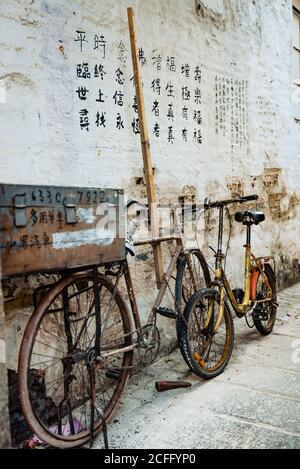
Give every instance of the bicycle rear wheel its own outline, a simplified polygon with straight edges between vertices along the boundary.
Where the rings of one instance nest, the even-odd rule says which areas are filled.
[[[276,321],[277,305],[276,278],[273,269],[269,265],[265,265],[264,272],[268,280],[270,286],[272,290],[272,302],[263,302],[258,304],[254,310],[252,314],[253,319],[256,329],[263,335],[269,335],[273,330]],[[256,300],[262,300],[266,298],[267,290],[267,286],[266,281],[261,273],[260,273],[257,284],[257,291]]]
[[[91,433],[96,434],[102,430],[102,419],[94,414],[94,407],[100,408],[106,422],[111,418],[126,384],[132,362],[132,351],[128,352],[119,351],[117,355],[110,355],[106,352],[132,345],[130,316],[122,297],[111,281],[102,275],[98,275],[100,300],[101,336],[97,338],[96,329],[96,317],[93,274],[85,272],[72,274],[54,285],[47,293],[35,310],[26,328],[21,346],[19,362],[19,377],[20,397],[24,414],[34,433],[44,442],[51,446],[61,448],[70,448],[82,445],[90,441]],[[98,338],[100,342],[100,351],[109,355],[92,366],[95,358],[95,344]],[[90,378],[93,374],[93,385]]]

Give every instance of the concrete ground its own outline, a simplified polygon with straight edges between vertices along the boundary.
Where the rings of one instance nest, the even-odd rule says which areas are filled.
[[[235,321],[236,327],[236,344],[230,363],[222,375],[211,381],[202,381],[190,372],[178,351],[160,360],[131,379],[123,398],[121,404],[108,428],[109,448],[181,449],[196,448],[300,448],[300,283],[279,295],[278,320],[273,334],[267,337],[260,336],[255,329],[248,329],[243,319]],[[158,393],[154,385],[157,379],[182,379],[192,382],[192,388]],[[95,442],[95,447],[100,448],[104,446],[101,435]]]

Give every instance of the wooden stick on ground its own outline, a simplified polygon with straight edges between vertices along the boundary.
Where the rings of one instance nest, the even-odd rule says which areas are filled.
[[[156,195],[152,162],[147,124],[143,91],[142,85],[141,72],[138,56],[137,38],[135,21],[133,8],[127,8],[130,36],[132,57],[134,77],[139,119],[141,143],[146,184],[148,202],[150,213],[150,219],[153,238],[159,238],[159,220],[157,206],[157,199]],[[153,249],[157,286],[159,289],[163,278],[163,269],[161,243],[157,243],[159,244],[153,245]]]

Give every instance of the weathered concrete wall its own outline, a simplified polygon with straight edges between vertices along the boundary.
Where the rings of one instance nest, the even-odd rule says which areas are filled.
[[[299,257],[299,205],[300,129],[293,116],[291,101],[292,39],[292,0],[196,0],[135,0],[132,4],[136,13],[142,62],[146,61],[142,69],[157,188],[160,199],[177,201],[179,196],[192,192],[199,202],[206,196],[214,198],[242,193],[257,193],[261,196],[258,206],[266,211],[267,220],[263,227],[254,230],[254,251],[259,254],[270,253],[276,256],[280,287],[300,278]],[[129,2],[123,0],[75,0],[69,3],[58,0],[11,0],[0,4],[0,82],[5,83],[6,101],[1,103],[0,123],[3,137],[0,144],[0,182],[15,183],[123,187],[130,197],[145,195],[139,137],[136,133],[133,84],[126,8]],[[155,288],[151,256],[148,252],[131,263],[136,266],[135,281],[143,314],[147,313]],[[241,240],[244,235],[241,226],[235,226],[227,268],[236,284],[243,273]],[[11,308],[8,316],[11,325],[28,315],[16,316]],[[12,344],[23,331],[13,327]],[[87,63],[91,76],[84,78],[83,63]],[[104,68],[103,81],[98,69],[101,64]],[[85,87],[89,91],[85,95],[78,87]]]

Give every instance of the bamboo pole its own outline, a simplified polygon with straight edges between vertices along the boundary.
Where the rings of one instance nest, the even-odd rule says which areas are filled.
[[[145,107],[141,74],[141,70],[138,57],[137,37],[135,20],[133,8],[127,8],[130,37],[133,68],[138,111],[140,130],[141,145],[143,158],[145,180],[146,180],[147,195],[149,208],[152,237],[157,239],[159,236],[159,221],[157,205],[157,198],[155,189],[154,176],[153,171],[147,122],[145,111]],[[163,277],[163,269],[161,243],[153,244],[153,249],[157,287],[160,288]]]

